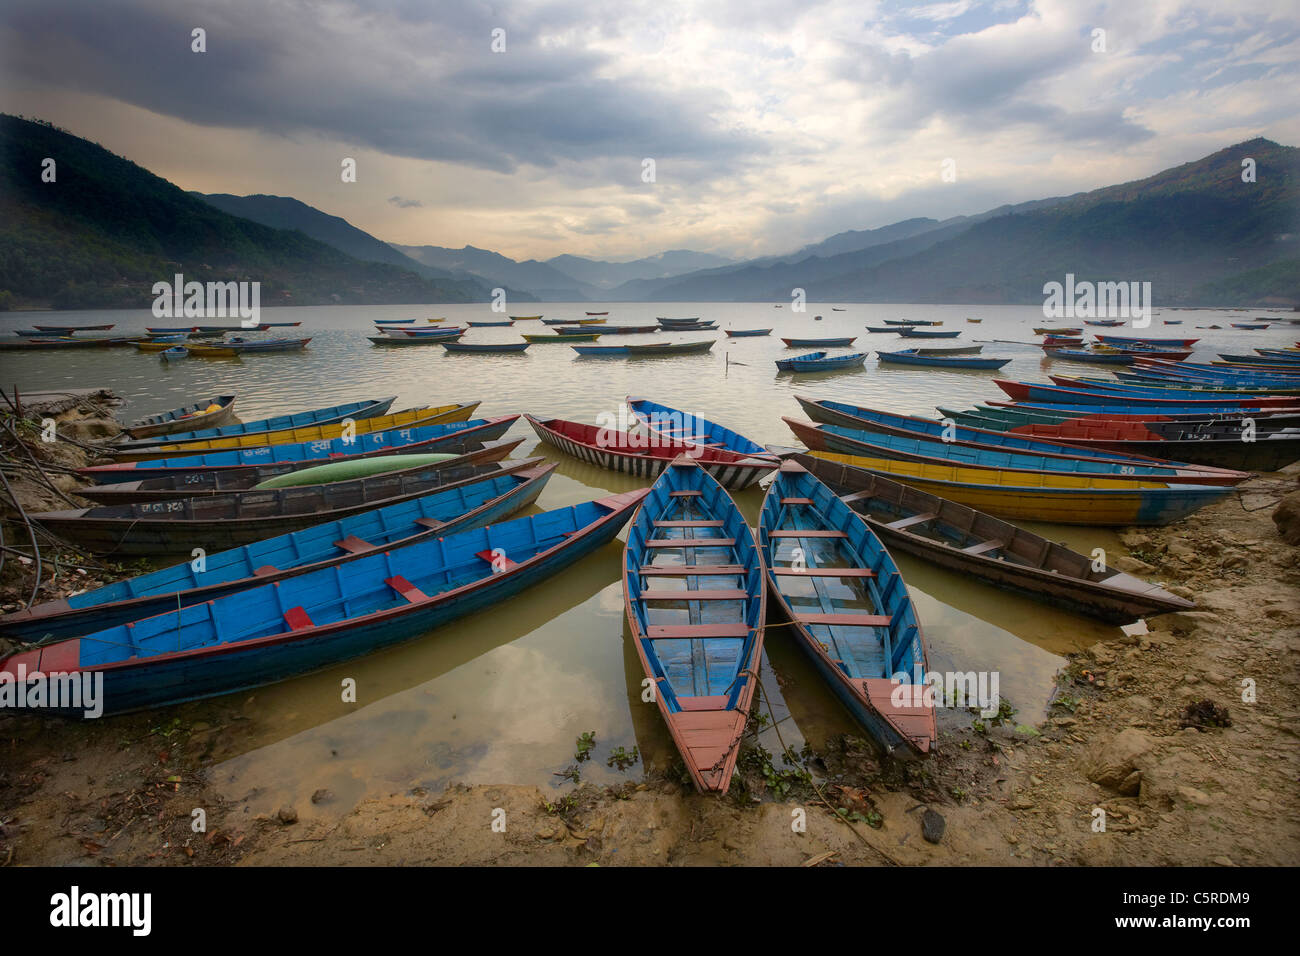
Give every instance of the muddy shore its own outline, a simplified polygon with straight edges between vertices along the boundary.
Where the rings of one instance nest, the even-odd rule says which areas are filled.
[[[1300,548],[1283,540],[1272,519],[1275,500],[1298,485],[1296,465],[1174,525],[1125,531],[1124,568],[1193,598],[1198,610],[1152,618],[1147,632],[1077,649],[1060,675],[1048,718],[1036,726],[960,712],[944,714],[939,754],[921,763],[882,759],[862,740],[844,736],[805,756],[812,778],[750,746],[729,795],[721,799],[696,795],[671,768],[631,769],[627,785],[557,791],[528,786],[452,786],[438,793],[412,788],[350,806],[318,792],[309,815],[289,806],[272,815],[250,813],[244,795],[223,793],[209,773],[220,740],[239,726],[156,711],[81,725],[30,716],[0,716],[0,865],[502,865],[1294,865],[1300,861],[1300,812],[1293,797],[1300,768]],[[29,511],[69,507],[79,480],[63,471],[85,463],[87,450],[23,431],[24,444],[47,468],[48,485],[21,467],[27,456],[6,433],[0,437],[12,492]],[[43,547],[46,565],[39,601],[106,583],[134,570],[61,552],[54,581],[47,581],[57,552]],[[108,395],[50,410],[63,434],[89,443],[113,434]],[[32,591],[34,564],[8,551],[0,575],[0,608],[21,608]],[[23,549],[28,533],[7,499],[0,507],[6,546]]]

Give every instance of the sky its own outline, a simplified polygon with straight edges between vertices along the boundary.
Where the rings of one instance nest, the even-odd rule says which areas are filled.
[[[1257,136],[1300,145],[1300,4],[1293,0],[1078,0],[775,2],[771,0],[620,0],[461,0],[225,0],[193,3],[174,0],[4,0],[0,5],[0,111],[48,120],[126,157],[188,190],[292,196],[393,243],[486,247],[520,260],[568,254],[618,260],[686,248],[738,258],[783,253],[848,229],[871,229],[914,216],[945,217],[1137,179]],[[343,182],[343,160],[356,160],[356,182]],[[205,31],[205,53],[193,50],[195,28]]]

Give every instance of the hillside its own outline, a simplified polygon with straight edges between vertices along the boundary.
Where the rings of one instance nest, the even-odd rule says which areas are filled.
[[[544,301],[587,301],[601,296],[600,291],[577,280],[538,260],[517,261],[495,252],[467,245],[461,249],[427,245],[417,246],[391,244],[394,249],[427,266],[445,270],[455,276],[480,280],[488,286],[521,289]]]
[[[105,148],[47,124],[0,113],[0,255],[0,293],[8,292],[14,304],[77,308],[148,306],[153,301],[152,284],[181,272],[189,281],[253,280],[262,282],[261,304],[398,303],[463,302],[473,299],[463,285],[429,280],[392,264],[362,262],[300,232],[272,228],[222,211]],[[55,183],[42,182],[42,161],[48,156],[57,159]]]

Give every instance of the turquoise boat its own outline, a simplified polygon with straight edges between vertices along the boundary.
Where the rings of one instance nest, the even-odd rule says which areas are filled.
[[[727,792],[756,688],[762,650],[766,603],[763,565],[748,524],[727,492],[691,457],[682,454],[660,474],[632,520],[623,559],[625,610],[643,672],[655,688],[654,698],[696,788],[703,792]]]
[[[504,518],[535,502],[557,465],[541,463],[507,472],[486,473],[470,482],[414,499],[207,555],[201,572],[189,561],[0,617],[0,634],[26,641],[69,638],[184,607],[305,572],[333,566],[374,551],[403,546],[428,537],[476,527]]]
[[[104,714],[128,712],[248,690],[342,662],[419,636],[474,612],[494,608],[610,543],[648,492],[638,490],[453,534],[434,536],[406,546],[363,554],[354,560],[82,636],[15,653],[0,661],[0,673],[19,683],[33,673],[74,671],[102,676]],[[92,716],[79,709],[42,709],[41,715]]]
[[[869,353],[853,353],[837,356],[829,356],[824,350],[794,357],[774,361],[780,371],[805,372],[820,372],[862,367]]]
[[[921,354],[913,349],[894,352],[877,351],[878,358],[881,363],[944,368],[995,370],[1009,363],[1011,359],[988,358],[930,355]]]
[[[790,631],[839,699],[888,754],[899,750],[926,755],[938,744],[933,690],[927,687],[928,665],[921,627],[903,578],[888,551],[861,517],[797,461],[783,462],[763,501],[759,522],[759,540],[770,589],[794,626]]]

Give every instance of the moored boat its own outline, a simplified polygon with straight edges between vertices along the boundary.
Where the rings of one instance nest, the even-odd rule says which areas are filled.
[[[443,342],[443,346],[446,351],[451,352],[478,353],[522,353],[528,348],[530,343],[526,342],[516,343],[473,343]]]
[[[862,367],[869,353],[856,353],[834,356],[829,356],[824,350],[786,359],[778,359],[775,363],[779,370],[795,372],[820,372]]]
[[[647,492],[634,491],[363,556],[355,560],[88,635],[17,652],[0,662],[0,671],[19,683],[33,674],[55,671],[103,674],[103,713],[116,713],[204,698],[259,686],[359,656],[414,637],[472,612],[494,607],[612,541]],[[79,708],[65,716],[89,716]]]
[[[207,400],[143,418],[125,426],[124,430],[131,438],[140,439],[182,431],[214,427],[227,423],[234,413],[235,395],[220,395]]]
[[[627,406],[640,425],[651,431],[674,440],[706,447],[721,448],[744,455],[764,459],[774,458],[763,446],[742,435],[695,414],[684,412],[648,400],[629,396],[626,400]]]
[[[754,337],[770,335],[772,328],[765,329],[731,330],[725,330],[728,337],[736,338],[739,337]]]
[[[813,348],[824,347],[849,347],[855,341],[855,337],[807,338],[783,338],[781,339],[787,348],[798,348],[809,347]]]
[[[926,755],[936,747],[938,736],[933,692],[927,693],[928,664],[921,628],[906,585],[892,558],[866,522],[797,461],[785,461],[769,487],[760,512],[759,540],[770,589],[793,624],[791,633],[840,700],[887,753],[900,751]]]
[[[630,526],[623,561],[625,609],[635,647],[645,675],[655,686],[654,698],[693,782],[701,792],[727,792],[757,684],[765,621],[766,589],[762,562],[749,527],[727,492],[693,459],[682,455],[665,469],[642,502]]]
[[[1009,363],[1012,359],[982,358],[925,354],[911,349],[895,352],[876,352],[878,358],[882,363],[944,368],[995,370]]]
[[[618,430],[559,419],[540,419],[525,414],[526,420],[542,441],[574,457],[600,467],[650,480],[657,478],[670,463],[683,454],[694,458],[720,485],[731,490],[739,490],[752,486],[776,466],[769,455],[759,459],[720,448],[694,446],[662,437],[654,433],[629,433]]]

